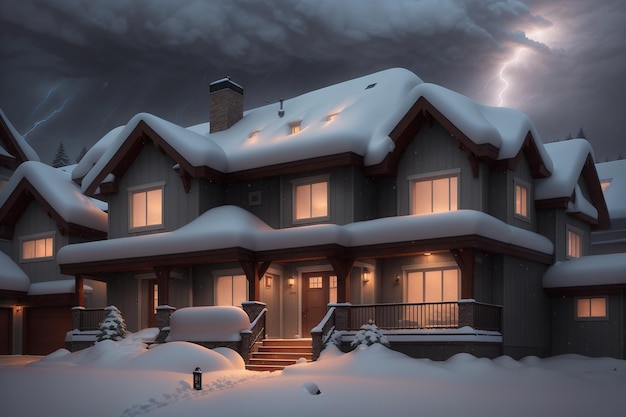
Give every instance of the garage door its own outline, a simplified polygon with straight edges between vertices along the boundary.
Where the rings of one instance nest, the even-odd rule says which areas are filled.
[[[25,354],[42,355],[46,355],[55,351],[65,346],[65,336],[67,332],[71,330],[72,324],[70,307],[52,307],[40,308],[31,307],[25,308],[24,315],[24,343],[23,350]]]
[[[12,348],[11,344],[12,338],[12,328],[11,324],[12,320],[12,308],[0,308],[0,354],[12,354]]]

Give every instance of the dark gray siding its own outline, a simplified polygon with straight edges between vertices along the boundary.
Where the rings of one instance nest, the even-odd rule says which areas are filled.
[[[32,201],[25,210],[15,227],[13,242],[13,259],[29,277],[32,283],[43,282],[69,278],[60,274],[56,261],[56,253],[59,249],[67,244],[68,237],[59,233],[55,222],[42,208],[37,202]],[[21,261],[21,238],[28,236],[43,236],[48,234],[54,234],[54,251],[55,255],[53,259],[37,261]]]
[[[542,277],[547,266],[538,263],[503,255],[492,255],[491,260],[491,266],[493,271],[494,289],[494,302],[503,306],[502,317],[503,353],[514,358],[518,358],[529,355],[546,356],[549,352],[549,337],[550,333],[549,312],[549,300],[542,287]]]
[[[435,173],[456,169],[460,170],[459,195],[459,208],[479,210],[483,210],[482,188],[484,184],[482,180],[473,176],[471,167],[465,152],[458,148],[457,141],[439,124],[435,123],[432,127],[425,126],[421,129],[408,147],[400,161],[397,173],[397,215],[410,215],[410,177],[415,175]]]
[[[190,192],[186,193],[181,179],[174,167],[175,163],[170,157],[160,152],[155,146],[145,145],[134,162],[120,180],[117,194],[110,196],[109,201],[109,238],[129,236],[129,206],[128,191],[129,187],[137,187],[164,182],[164,206],[163,210],[164,222],[164,228],[157,231],[170,231],[179,228],[194,219],[200,214],[200,199],[199,194],[210,195],[213,190],[208,184],[193,180]],[[204,201],[205,206],[211,205]]]
[[[595,357],[602,357],[606,356],[626,359],[626,350],[624,337],[626,329],[625,316],[625,296],[623,292],[618,294],[608,295],[608,304],[609,314],[608,319],[596,320],[578,320],[575,316],[576,297],[563,297],[559,296],[552,299],[551,315],[552,321],[551,355],[574,353]]]
[[[281,196],[280,179],[275,177],[247,182],[241,182],[225,185],[225,203],[238,206],[247,210],[262,220],[270,226],[274,228],[280,228]]]

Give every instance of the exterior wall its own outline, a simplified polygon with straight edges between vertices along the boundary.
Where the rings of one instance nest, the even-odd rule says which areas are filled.
[[[626,339],[625,304],[626,298],[624,292],[608,295],[608,319],[583,320],[577,319],[575,309],[576,297],[570,296],[556,296],[552,298],[551,315],[552,332],[551,337],[551,355],[574,353],[594,357],[602,357],[606,356],[626,359]]]
[[[626,218],[611,218],[611,228],[608,230],[603,230],[591,233],[591,250],[594,255],[599,254],[626,253]]]
[[[281,228],[294,227],[293,218],[293,186],[292,181],[306,178],[326,175],[330,175],[329,184],[329,207],[330,219],[322,222],[342,225],[353,222],[355,218],[354,183],[355,171],[349,167],[341,167],[326,171],[320,171],[297,175],[281,176],[281,194],[280,198],[282,202],[281,209]]]
[[[175,230],[201,215],[200,207],[207,209],[221,202],[222,193],[219,186],[210,184],[205,181],[192,180],[190,192],[186,193],[181,179],[177,171],[173,169],[175,162],[168,156],[163,154],[154,146],[147,144],[142,149],[136,159],[119,182],[118,193],[109,197],[109,239],[141,234]],[[129,232],[129,201],[128,188],[164,182],[164,199],[163,215],[164,223],[163,228],[146,232]],[[216,195],[214,200],[209,196]],[[206,197],[201,200],[201,194]],[[216,204],[210,203],[216,200]]]
[[[132,273],[120,273],[108,278],[107,285],[108,298],[107,303],[110,305],[115,305],[120,311],[126,323],[128,331],[135,332],[147,326],[141,323],[139,319],[144,318],[145,324],[145,315],[140,310],[140,306],[145,306],[148,300],[144,300],[144,295],[147,291],[147,288],[141,288],[141,284],[146,282],[137,280]]]
[[[235,205],[244,208],[262,220],[270,226],[276,229],[281,228],[281,182],[278,177],[271,178],[242,183],[228,184],[224,187],[225,204]]]
[[[414,175],[436,173],[456,169],[460,169],[459,192],[459,208],[478,210],[483,210],[483,181],[478,178],[474,178],[470,164],[464,151],[458,148],[456,140],[442,127],[435,122],[432,127],[425,126],[421,129],[408,147],[400,161],[397,173],[397,215],[405,215],[410,214],[410,177]]]
[[[527,355],[545,356],[549,354],[550,325],[549,320],[549,300],[543,289],[542,278],[547,266],[538,263],[503,255],[492,255],[491,259],[492,275],[494,282],[493,302],[503,306],[502,315],[503,353],[517,359]]]
[[[13,241],[13,259],[30,278],[31,283],[43,282],[71,278],[60,274],[56,261],[56,252],[68,243],[68,237],[60,234],[57,229],[56,223],[47,214],[37,202],[32,201],[27,207],[19,220],[15,226]],[[54,258],[47,260],[21,261],[21,238],[29,236],[47,235],[54,234]]]

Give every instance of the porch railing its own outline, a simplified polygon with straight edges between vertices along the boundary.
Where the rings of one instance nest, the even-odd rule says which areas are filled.
[[[440,303],[396,304],[358,305],[350,307],[350,328],[347,330],[358,330],[362,325],[368,323],[371,319],[379,328],[392,330],[399,329],[458,328],[458,302],[441,302]]]
[[[72,323],[73,329],[77,329],[83,331],[89,331],[98,330],[101,322],[103,321],[108,312],[101,308],[99,309],[89,309],[81,307],[74,307],[72,310]]]

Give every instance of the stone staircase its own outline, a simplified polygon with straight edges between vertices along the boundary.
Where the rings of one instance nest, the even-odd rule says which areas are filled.
[[[264,339],[258,347],[256,351],[251,353],[249,364],[246,365],[246,369],[257,371],[270,371],[281,370],[285,367],[296,363],[301,357],[308,361],[312,361],[312,343],[311,339]]]

